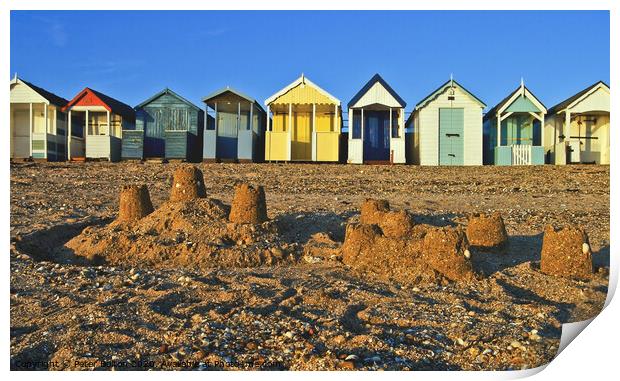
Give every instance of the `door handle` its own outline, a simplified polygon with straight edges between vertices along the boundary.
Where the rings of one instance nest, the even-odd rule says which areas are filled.
[[[449,137],[459,137],[460,135],[461,134],[453,133],[446,133],[446,136]]]
[[[449,157],[455,157],[455,155],[453,154],[448,154]]]

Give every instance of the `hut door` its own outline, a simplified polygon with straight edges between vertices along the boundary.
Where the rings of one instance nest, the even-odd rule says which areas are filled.
[[[460,108],[441,108],[439,111],[439,165],[464,165],[464,109]]]
[[[147,110],[144,113],[144,127],[145,131],[144,144],[144,154],[146,158],[153,157],[165,157],[165,145],[164,134],[165,126],[164,120],[169,116],[161,109],[156,109],[154,110]]]
[[[13,136],[11,136],[11,140],[13,149],[12,153],[15,157],[26,158],[30,156],[30,137],[29,130],[30,126],[29,119],[29,110],[14,110],[14,122]]]
[[[311,126],[310,122],[311,120],[311,113],[305,112],[295,112],[293,116],[293,122],[291,149],[291,160],[312,161]]]
[[[375,161],[386,161],[390,159],[389,148],[390,137],[389,124],[389,112],[379,111],[370,111],[365,112],[364,135],[364,160]]]
[[[218,112],[217,116],[218,118],[218,133],[216,149],[217,151],[217,157],[221,159],[237,159],[238,140],[237,121],[237,111],[233,112]]]

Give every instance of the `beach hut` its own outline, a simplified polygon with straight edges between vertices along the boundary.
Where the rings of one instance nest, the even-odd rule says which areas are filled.
[[[208,123],[205,130],[202,158],[206,161],[227,161],[250,162],[262,161],[264,157],[264,135],[266,123],[266,113],[259,103],[255,99],[229,87],[225,87],[203,98],[205,105],[205,111],[209,116],[209,109],[214,113],[214,123]]]
[[[118,161],[121,157],[121,142],[123,130],[135,129],[135,112],[131,107],[104,94],[87,87],[75,96],[63,109],[68,115],[68,128],[69,132],[68,147],[68,160],[105,159],[112,161]],[[72,139],[71,131],[75,129],[82,129],[84,134],[82,139]]]
[[[348,104],[349,127],[348,134],[348,163],[405,163],[405,149],[404,116],[406,103],[388,84],[379,74],[375,74],[351,100]]]
[[[544,164],[544,145],[543,126],[547,109],[521,81],[520,86],[485,114],[483,119],[484,139],[484,164],[507,165],[539,165]]]
[[[545,123],[545,149],[548,155],[548,162],[555,164],[582,163],[610,164],[610,88],[606,83],[599,81],[549,109]]]
[[[202,157],[202,138],[204,118],[204,112],[197,106],[166,87],[135,107],[136,116],[135,129],[124,129],[122,133],[122,159],[172,159],[199,162]]]
[[[342,122],[340,101],[312,82],[302,74],[299,78],[269,98],[265,102],[268,114],[267,123],[267,130],[265,136],[265,160],[270,161],[306,161],[339,162],[339,144]],[[271,120],[268,115],[272,114]]]
[[[16,75],[10,82],[10,159],[32,159],[52,161],[61,161],[66,159],[66,114],[61,110],[69,101],[20,78]]]
[[[451,78],[416,105],[406,124],[408,129],[413,128],[412,160],[414,164],[425,165],[481,165],[483,161],[483,142],[482,111],[486,106],[483,102],[457,82]]]

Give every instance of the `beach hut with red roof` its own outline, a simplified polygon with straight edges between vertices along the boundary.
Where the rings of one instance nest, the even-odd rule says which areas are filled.
[[[128,105],[102,93],[87,87],[75,96],[62,110],[68,114],[68,160],[106,159],[112,161],[120,161],[121,155],[122,131],[135,129],[135,110]],[[81,137],[76,137],[71,133],[75,130],[81,131]]]

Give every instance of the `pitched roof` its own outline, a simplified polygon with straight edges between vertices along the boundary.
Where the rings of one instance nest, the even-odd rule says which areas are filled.
[[[64,107],[69,101],[57,95],[46,90],[31,83],[20,78],[16,77],[15,79],[21,82],[29,87],[34,91],[47,100],[52,104],[60,107]]]
[[[340,100],[335,97],[305,77],[303,73],[303,74],[290,84],[279,91],[267,99],[263,104],[268,105],[275,101],[276,99],[285,94],[289,91],[301,84],[305,84],[312,87],[335,103],[340,105]]]
[[[552,107],[548,111],[548,115],[552,115],[556,113],[561,111],[580,98],[596,87],[600,84],[606,86],[609,90],[609,85],[602,81],[599,81],[594,84],[572,96]]]
[[[422,100],[416,104],[415,109],[418,109],[423,107],[437,94],[443,91],[446,87],[450,85],[454,85],[458,87],[479,103],[482,107],[486,107],[486,104],[466,89],[455,80],[451,79],[443,84],[437,89],[430,94]]]
[[[516,93],[520,92],[521,88],[521,86],[520,85],[517,89],[512,92],[506,97],[496,105],[486,112],[486,113],[483,118],[485,120],[492,116],[494,116],[498,110],[502,109],[506,104]],[[546,108],[542,102],[525,86],[524,85],[524,89],[541,105]]]
[[[146,100],[141,103],[134,108],[140,108],[145,106],[146,104],[150,103],[161,96],[167,94],[172,96],[176,98],[186,104],[198,110],[200,110],[200,108],[188,100],[182,97],[170,89],[169,88],[165,88]]]
[[[377,73],[365,84],[351,100],[348,104],[348,108],[350,108],[362,98],[364,94],[370,90],[375,83],[379,82],[395,99],[402,108],[406,107],[406,103],[389,85],[381,76]]]
[[[227,92],[229,92],[248,101],[257,105],[261,112],[265,112],[261,105],[255,99],[250,97],[243,93],[227,86],[220,89],[202,98],[202,102],[207,103],[212,99],[221,95]]]
[[[107,105],[111,112],[122,116],[129,119],[135,119],[135,110],[130,106],[124,103],[102,93],[87,87],[86,87],[67,104],[64,108],[65,110],[71,107],[80,100],[83,95],[89,92],[93,94],[98,98],[105,104]]]

